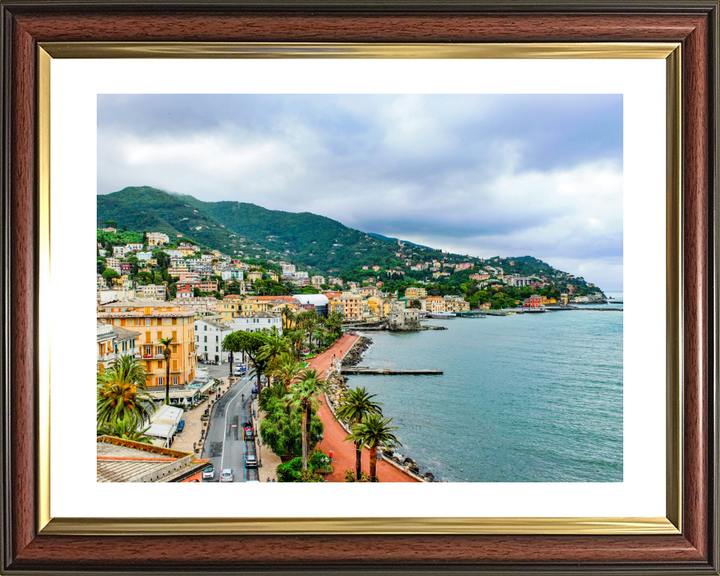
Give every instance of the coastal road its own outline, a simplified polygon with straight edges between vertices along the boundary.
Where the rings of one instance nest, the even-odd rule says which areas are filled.
[[[245,470],[244,457],[246,452],[255,453],[255,447],[254,442],[244,442],[243,437],[242,423],[248,419],[243,417],[243,408],[248,416],[250,412],[251,404],[250,400],[252,389],[257,380],[244,377],[219,400],[214,407],[209,424],[206,441],[203,448],[202,457],[212,461],[215,472],[215,477],[212,481],[218,482],[222,470],[228,468],[233,470],[235,482],[239,482],[258,479],[257,470]]]

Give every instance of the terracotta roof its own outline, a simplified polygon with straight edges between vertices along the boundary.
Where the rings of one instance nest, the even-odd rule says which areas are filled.
[[[193,454],[158,447],[107,436],[102,436],[97,438],[97,482],[177,482],[199,471],[208,464],[210,460],[197,460]]]
[[[122,328],[123,327],[112,326],[113,330],[117,335],[118,341],[124,341],[129,340],[140,337],[140,333]]]

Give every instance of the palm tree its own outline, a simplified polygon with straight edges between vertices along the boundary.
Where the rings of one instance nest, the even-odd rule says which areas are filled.
[[[295,355],[298,360],[300,359],[300,351],[305,339],[304,333],[300,330],[292,330],[290,331],[284,332],[284,335],[288,340],[291,346],[294,351]]]
[[[133,412],[121,419],[106,423],[97,429],[98,436],[105,435],[142,443],[151,444],[153,439],[145,434],[149,428],[140,429],[141,423],[138,418]]]
[[[283,322],[283,330],[286,331],[292,329],[295,325],[296,321],[296,317],[295,313],[291,307],[286,304],[281,310]]]
[[[107,423],[126,418],[133,413],[142,422],[149,419],[154,407],[152,403],[153,399],[147,392],[146,382],[147,378],[147,373],[144,367],[131,356],[123,356],[113,360],[109,368],[97,376],[97,420],[99,428]]]
[[[307,465],[309,448],[308,444],[310,436],[310,425],[313,406],[317,406],[320,402],[316,397],[322,392],[326,392],[327,388],[326,384],[320,373],[315,368],[304,371],[299,381],[295,382],[292,386],[288,399],[293,406],[299,406],[302,410],[301,436],[302,440],[302,469],[307,471]]]
[[[269,377],[276,378],[284,384],[286,393],[290,393],[290,389],[292,382],[300,376],[302,372],[302,365],[293,355],[287,352],[282,352],[268,364],[265,372]]]
[[[267,412],[273,403],[274,400],[281,400],[286,399],[287,391],[284,382],[279,380],[271,385],[263,388],[258,397],[258,405],[261,410]]]
[[[265,342],[260,348],[257,355],[257,359],[262,363],[268,366],[272,365],[283,353],[287,353],[290,349],[288,340],[279,333],[274,326],[271,331],[266,333],[266,338]],[[270,377],[271,377],[266,370],[265,372]]]
[[[161,339],[159,341],[162,346],[163,344],[163,354],[165,359],[166,367],[166,393],[165,404],[170,404],[169,400],[170,370],[170,364],[171,350],[170,345],[173,340],[172,336],[167,338]]]
[[[319,322],[314,326],[312,334],[312,341],[315,343],[316,347],[321,347],[325,342],[328,333],[326,328]]]
[[[338,339],[342,336],[343,332],[342,326],[343,314],[339,312],[333,312],[326,318],[325,324],[330,333],[332,333],[336,335]]]
[[[392,447],[402,445],[392,432],[396,427],[388,426],[393,418],[383,419],[380,414],[371,414],[366,418],[364,422],[354,425],[349,436],[344,439],[362,443],[370,448],[370,482],[377,482],[376,467],[377,469],[377,450],[379,446]]]
[[[372,400],[378,394],[369,394],[364,387],[360,387],[346,391],[340,400],[340,405],[336,411],[336,418],[346,421],[352,426],[362,423],[370,414],[383,414],[380,405],[383,404]],[[360,480],[362,471],[362,453],[363,443],[359,440],[355,440],[356,454],[356,478]]]
[[[316,310],[312,309],[303,312],[298,315],[298,320],[300,325],[307,335],[308,343],[308,347],[312,349],[312,336],[318,323],[318,316]]]

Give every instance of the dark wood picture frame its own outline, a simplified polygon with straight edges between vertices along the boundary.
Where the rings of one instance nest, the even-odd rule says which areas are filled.
[[[2,50],[0,187],[2,195],[0,247],[2,290],[0,364],[2,371],[2,556],[0,567],[5,574],[70,572],[103,573],[117,572],[396,573],[621,573],[718,574],[720,569],[718,530],[718,312],[717,249],[718,149],[717,144],[718,0],[525,2],[413,2],[375,1],[308,3],[287,1],[174,2],[163,1],[3,0],[2,5]],[[378,535],[107,536],[49,535],[38,531],[37,392],[38,295],[37,50],[39,43],[84,41],[299,42],[441,43],[448,42],[678,42],[682,44],[682,120],[681,285],[684,323],[682,327],[683,439],[682,533],[677,535]]]

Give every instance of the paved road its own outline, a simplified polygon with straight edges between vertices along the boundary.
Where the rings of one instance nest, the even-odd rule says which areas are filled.
[[[243,394],[245,398],[245,411],[249,416],[251,391],[256,381],[245,377],[221,398],[214,407],[208,429],[206,441],[203,448],[202,457],[212,461],[215,472],[215,477],[212,481],[218,482],[222,469],[231,468],[234,473],[234,481],[239,482],[258,479],[257,470],[246,470],[244,464],[244,457],[246,452],[255,453],[254,442],[243,442],[242,423],[248,419],[243,417]],[[227,365],[214,368],[229,369]]]

